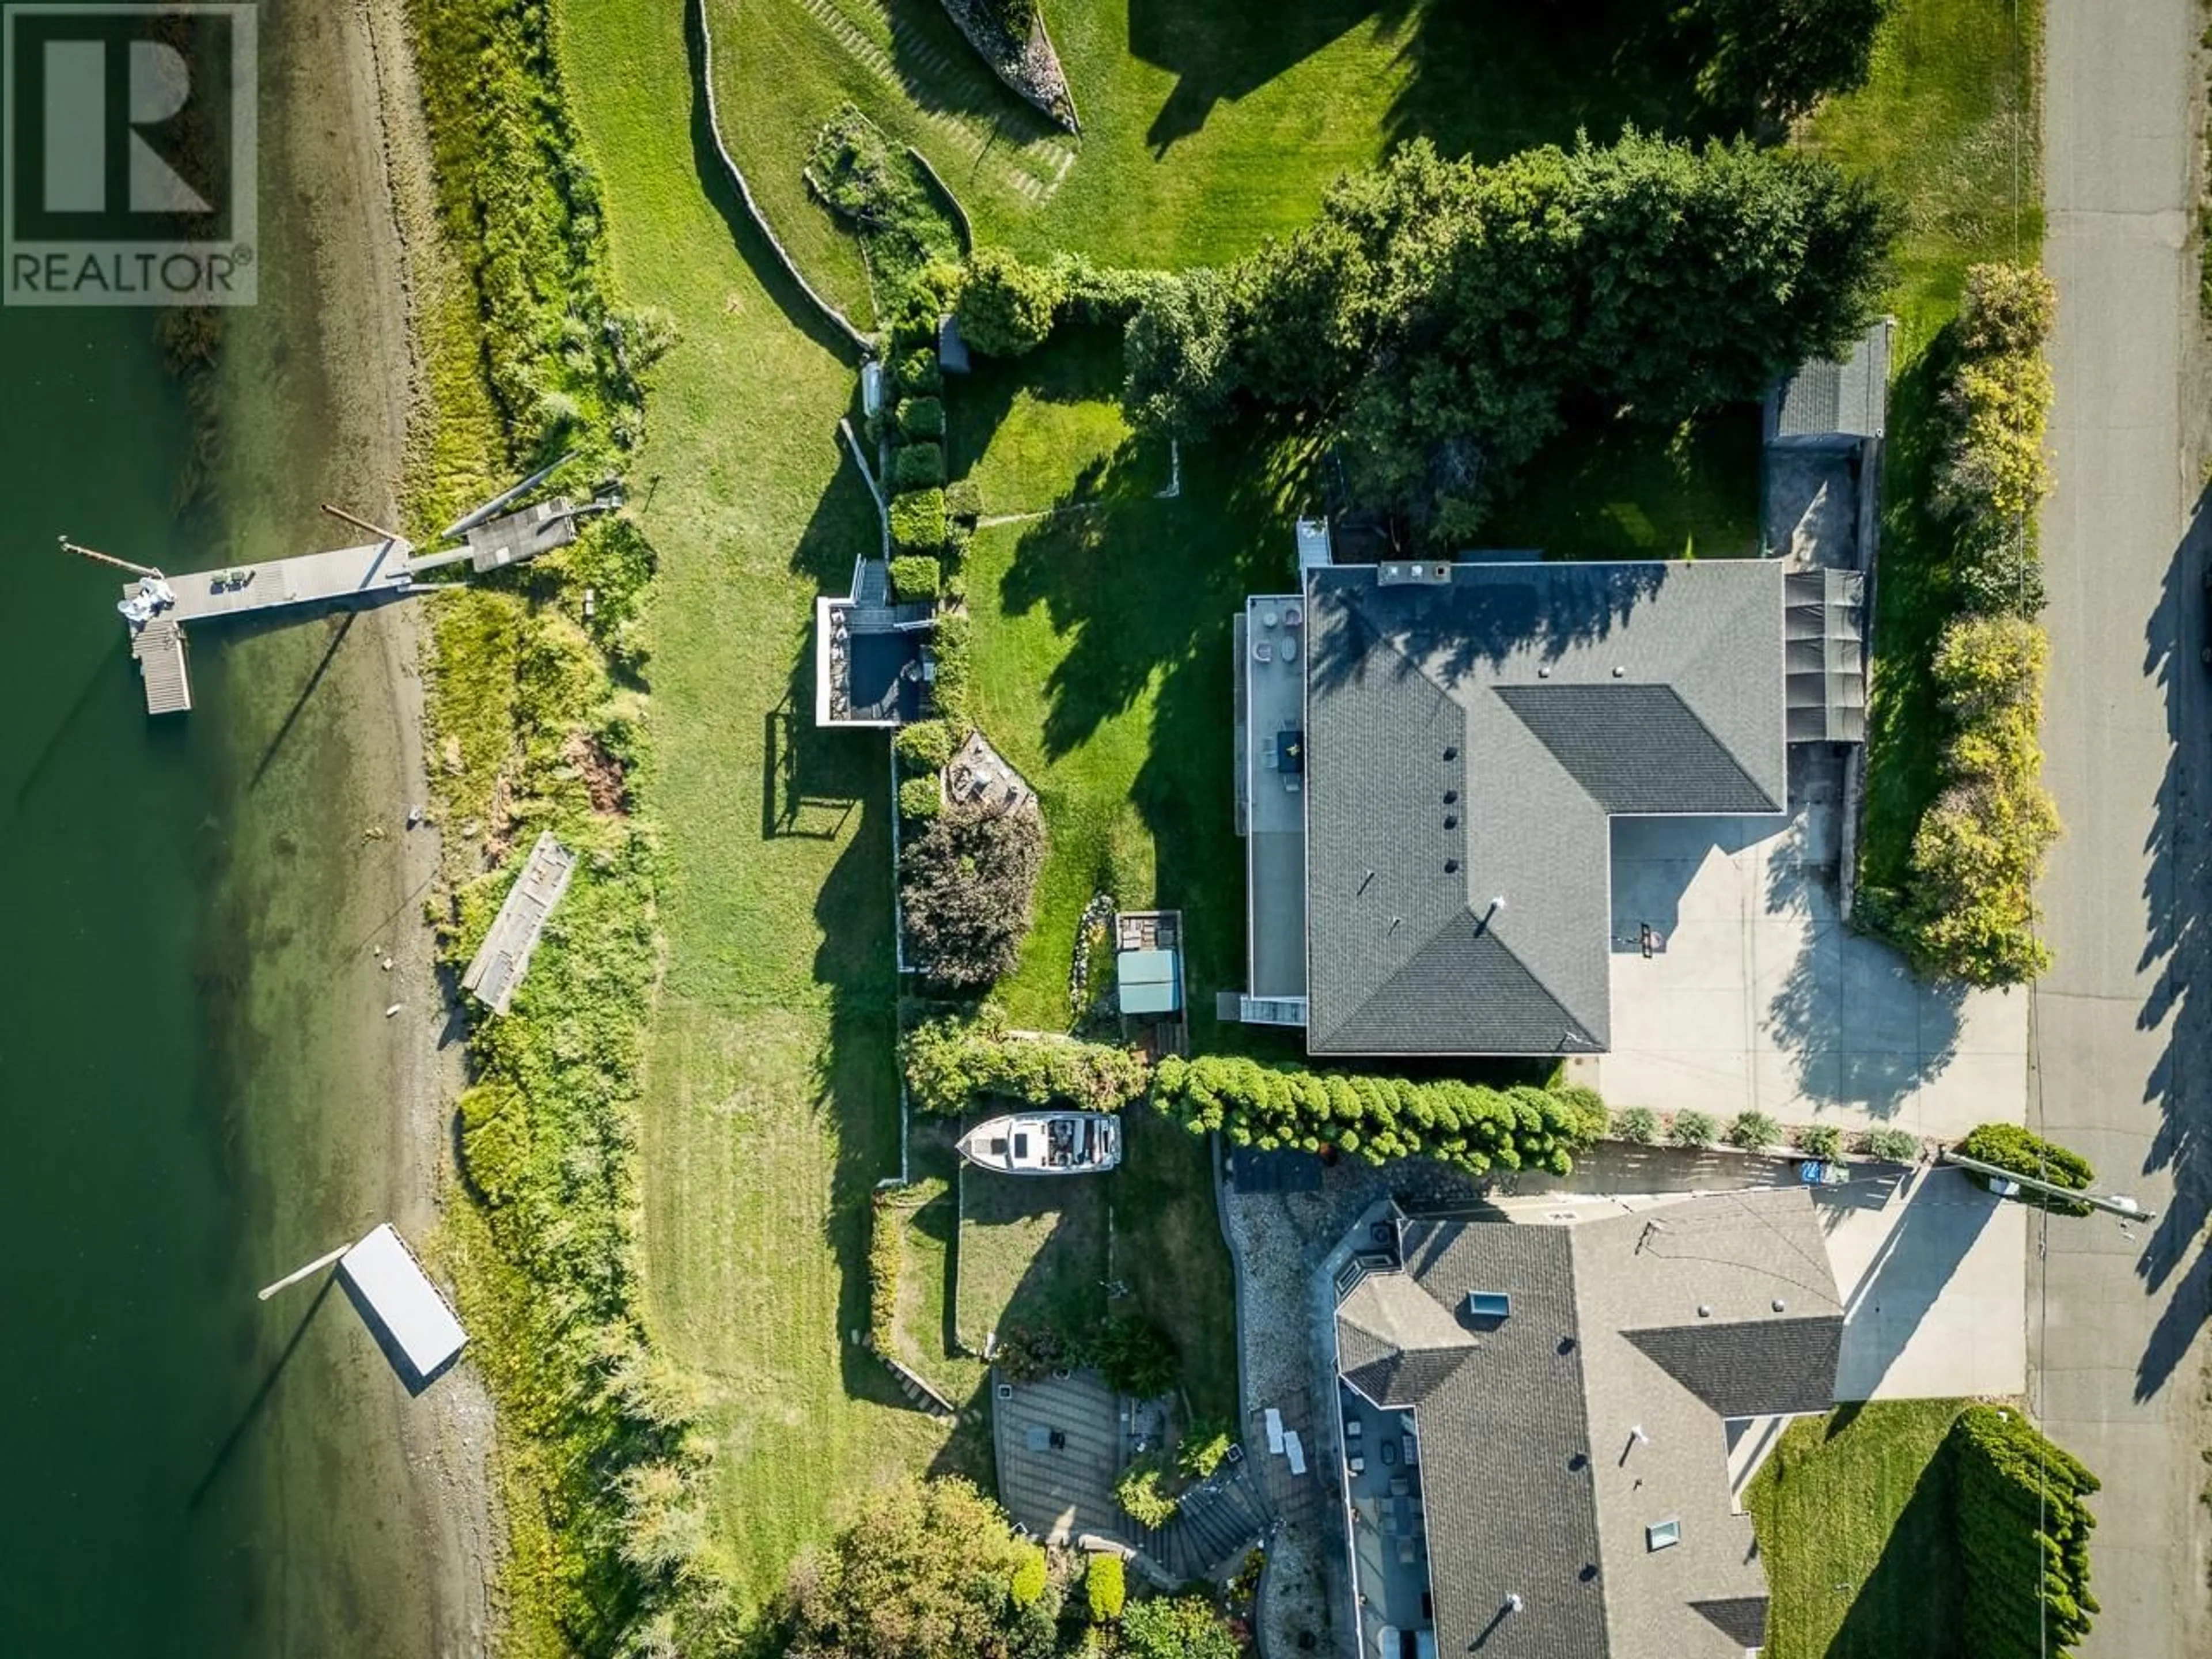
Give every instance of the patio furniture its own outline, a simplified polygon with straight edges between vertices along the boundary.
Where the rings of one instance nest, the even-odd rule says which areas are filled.
[[[1365,1473],[1366,1461],[1363,1455],[1352,1455],[1347,1458],[1347,1468],[1349,1473],[1356,1477]]]
[[[1291,604],[1285,606],[1282,615],[1282,622],[1285,628],[1297,629],[1302,623],[1302,607],[1297,604]]]
[[[1263,766],[1268,769],[1278,769],[1279,760],[1275,740],[1271,735],[1262,738],[1261,750]]]
[[[1382,1455],[1385,1466],[1395,1466],[1397,1460],[1397,1446],[1392,1442],[1387,1439],[1382,1443]]]
[[[1414,1433],[1408,1431],[1402,1435],[1402,1455],[1404,1463],[1410,1467],[1419,1463],[1417,1437]]]
[[[1261,611],[1261,620],[1263,626],[1272,629],[1278,625],[1279,619],[1279,612],[1270,606]]]
[[[1252,654],[1255,660],[1264,663],[1273,661],[1274,655],[1272,641],[1263,639],[1253,642]]]
[[[1344,1429],[1345,1438],[1348,1442],[1356,1442],[1363,1438],[1364,1425],[1363,1419],[1355,1416],[1346,1419]]]
[[[1410,1565],[1416,1562],[1416,1551],[1414,1540],[1411,1536],[1401,1536],[1398,1540],[1396,1551],[1397,1559],[1401,1565]]]
[[[1051,1449],[1052,1431],[1044,1425],[1030,1425],[1025,1431],[1025,1443],[1028,1449],[1033,1452],[1041,1452]]]
[[[1411,1488],[1409,1480],[1402,1475],[1392,1479],[1389,1486],[1389,1492],[1393,1497],[1405,1497],[1410,1495]]]

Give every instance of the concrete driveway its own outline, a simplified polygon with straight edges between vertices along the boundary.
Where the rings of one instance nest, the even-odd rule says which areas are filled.
[[[1617,819],[1613,825],[1613,1050],[1595,1061],[1597,1085],[1612,1105],[1703,1110],[1722,1120],[1755,1108],[1785,1123],[1832,1122],[1848,1130],[1893,1125],[1927,1137],[1955,1138],[1981,1121],[2021,1119],[2026,1094],[2027,998],[1938,989],[1917,981],[1893,951],[1844,927],[1837,910],[1836,777],[1826,758],[1800,750],[1792,753],[1792,813],[1785,818]],[[1641,946],[1647,927],[1660,942],[1648,957]]]

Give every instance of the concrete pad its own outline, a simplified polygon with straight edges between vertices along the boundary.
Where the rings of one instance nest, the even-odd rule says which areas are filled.
[[[1613,1047],[1596,1063],[1596,1085],[1614,1106],[1702,1110],[1724,1119],[1757,1109],[1788,1124],[1830,1121],[1849,1132],[1893,1125],[1926,1135],[1954,1138],[1981,1121],[2021,1121],[2026,1102],[2027,998],[1997,993],[1962,994],[1921,984],[1895,952],[1838,921],[1835,791],[1822,757],[1793,757],[1793,811],[1786,817],[1618,820],[1613,826]],[[1648,959],[1638,946],[1640,925],[1661,933],[1662,945]]]
[[[1923,1166],[1885,1194],[1854,1194],[1849,1186],[1815,1192],[1826,1214],[1830,1258],[1847,1310],[1836,1395],[1847,1400],[2021,1395],[2027,1377],[2025,1251],[2028,1209],[1991,1196],[1956,1170]]]

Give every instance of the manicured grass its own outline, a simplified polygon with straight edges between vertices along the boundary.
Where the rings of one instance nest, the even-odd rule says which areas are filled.
[[[1515,493],[1494,515],[1480,538],[1488,547],[1540,550],[1554,557],[1612,559],[1750,556],[1758,553],[1760,464],[1759,410],[1741,404],[1668,428],[1647,423],[1584,422],[1562,434],[1537,459]]]
[[[1094,1324],[1103,1311],[1108,1274],[1109,1202],[1106,1183],[1093,1177],[1057,1181],[1003,1176],[970,1169],[962,1172],[957,1321],[963,1345],[980,1354],[991,1334],[1024,1325],[1079,1333]]]
[[[1844,1407],[1826,1418],[1793,1423],[1747,1493],[1772,1596],[1765,1652],[1773,1659],[1892,1659],[1902,1654],[1942,1659],[1960,1650],[1961,1565],[1955,1548],[1952,1474],[1943,1441],[1962,1401],[1917,1401]]]
[[[773,270],[717,176],[702,171],[681,9],[650,0],[580,0],[563,9],[562,49],[580,121],[605,185],[615,272],[629,302],[665,307],[683,332],[655,380],[647,446],[631,468],[632,504],[659,556],[650,667],[657,765],[642,787],[663,834],[664,979],[647,1061],[641,1146],[642,1267],[654,1339],[703,1381],[708,1430],[718,1446],[716,1546],[746,1591],[762,1597],[780,1585],[789,1560],[879,1480],[927,1466],[944,1447],[945,1430],[900,1401],[887,1373],[845,1338],[866,1327],[868,1190],[898,1165],[885,756],[880,737],[823,735],[813,730],[805,639],[813,599],[877,535],[870,498],[835,446],[835,422],[853,398],[853,374],[757,273]]]
[[[1869,85],[1820,111],[1802,137],[1808,146],[1878,179],[1905,210],[1892,305],[1899,322],[1883,492],[1882,538],[1874,631],[1875,668],[1869,689],[1867,790],[1861,849],[1861,878],[1870,889],[1894,889],[1904,882],[1914,829],[1936,792],[1942,723],[1926,669],[1935,640],[1954,610],[1946,569],[1948,540],[1924,509],[1934,452],[1941,331],[1956,314],[1967,266],[1984,260],[2038,261],[2043,238],[2039,105],[2042,13],[2039,0],[1902,0],[1878,39]]]
[[[995,82],[933,0],[711,1],[729,144],[776,229],[813,280],[848,307],[864,303],[865,277],[855,252],[806,196],[799,167],[810,135],[848,98],[900,140],[918,145],[963,201],[981,237],[1036,255],[1075,248],[1106,263],[1177,266],[1229,258],[1306,221],[1336,175],[1369,164],[1395,140],[1425,133],[1448,152],[1493,158],[1539,142],[1570,143],[1581,127],[1602,143],[1631,120],[1649,130],[1679,132],[1690,126],[1686,82],[1650,6],[1637,0],[1559,0],[1535,16],[1498,0],[1425,0],[1379,9],[1359,0],[1240,0],[1196,9],[1156,0],[1056,0],[1046,15],[1083,118],[1081,138],[1069,137]]]

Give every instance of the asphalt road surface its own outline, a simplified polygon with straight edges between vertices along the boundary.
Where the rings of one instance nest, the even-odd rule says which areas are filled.
[[[2093,1159],[2105,1190],[2131,1193],[2160,1218],[2146,1227],[2102,1216],[2031,1230],[2029,1271],[2030,1389],[2045,1428],[2102,1477],[2092,1582],[2104,1609],[2084,1654],[2135,1658],[2212,1655],[2203,1448],[2212,1445],[2205,1337],[2212,1269],[2203,1236],[2212,1188],[2212,1043],[2208,1043],[2206,813],[2212,812],[2212,674],[2202,663],[2208,610],[2198,467],[2207,404],[2199,362],[2196,255],[2189,245],[2199,138],[2199,0],[2049,0],[2046,90],[2046,264],[2059,289],[2052,444],[2058,483],[2043,520],[2052,655],[2045,724],[2048,779],[2068,829],[2041,891],[2056,965],[2033,1002],[2030,1122]]]

